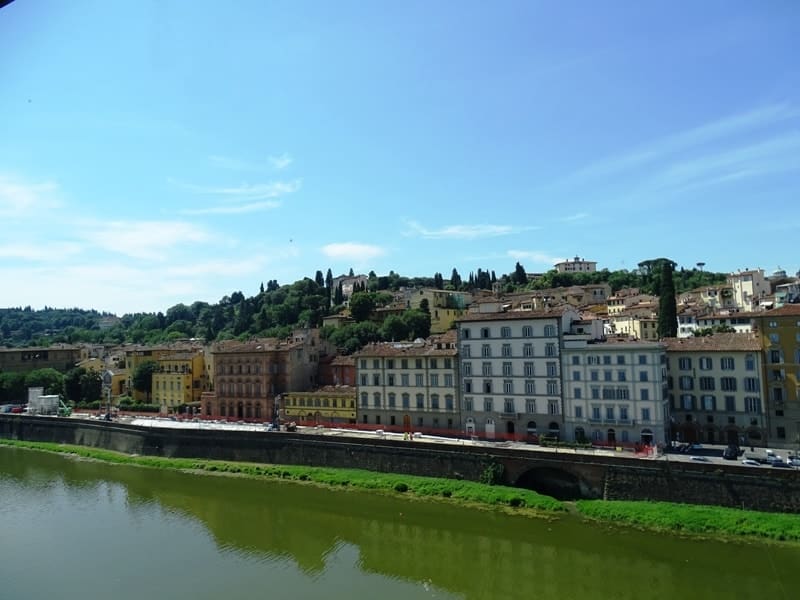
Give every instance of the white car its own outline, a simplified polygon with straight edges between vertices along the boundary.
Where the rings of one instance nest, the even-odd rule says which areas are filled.
[[[753,459],[744,459],[740,462],[744,465],[753,466],[760,466],[759,462]]]

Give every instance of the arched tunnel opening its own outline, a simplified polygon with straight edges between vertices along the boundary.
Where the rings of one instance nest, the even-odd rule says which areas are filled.
[[[561,469],[549,467],[539,467],[525,471],[517,480],[514,486],[531,490],[563,501],[574,500],[591,497],[586,487],[576,475]]]

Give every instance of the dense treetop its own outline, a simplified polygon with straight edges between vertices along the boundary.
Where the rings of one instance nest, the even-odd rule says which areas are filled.
[[[15,346],[86,342],[116,344],[127,342],[150,344],[189,338],[199,338],[209,341],[257,336],[285,337],[297,326],[321,327],[323,317],[345,311],[341,288],[333,289],[333,274],[328,268],[325,277],[321,269],[313,276],[283,286],[273,279],[261,284],[256,295],[248,297],[238,290],[212,304],[200,301],[168,307],[165,312],[125,314],[118,319],[113,315],[92,310],[46,308],[37,311],[27,307],[0,309],[0,345]],[[562,273],[552,270],[529,280],[524,267],[518,262],[509,273],[498,276],[492,271],[479,269],[462,277],[455,267],[447,280],[438,272],[431,277],[404,277],[392,271],[383,277],[369,271],[366,285],[356,288],[350,306],[355,323],[343,332],[325,332],[341,347],[351,350],[370,341],[423,337],[430,325],[430,317],[425,310],[410,311],[380,323],[371,320],[376,310],[390,303],[391,293],[403,288],[425,287],[458,291],[491,290],[496,283],[504,293],[578,285],[608,283],[613,291],[628,287],[638,287],[645,293],[658,295],[663,264],[672,265],[675,293],[725,281],[726,274],[680,268],[667,258],[643,261],[636,270],[600,271],[592,273]]]

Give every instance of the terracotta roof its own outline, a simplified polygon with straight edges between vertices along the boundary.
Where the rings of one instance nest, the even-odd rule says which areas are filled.
[[[338,355],[331,361],[331,365],[340,366],[355,366],[355,361],[352,356]]]
[[[326,385],[310,391],[295,391],[285,393],[288,395],[300,394],[305,395],[310,395],[322,393],[337,393],[350,395],[354,396],[357,390],[356,386],[342,385]]]
[[[368,344],[353,356],[360,357],[412,357],[435,356],[455,356],[457,352],[456,348],[447,346],[437,347],[438,344],[427,342],[394,342],[376,343]]]
[[[786,304],[784,306],[757,314],[759,316],[767,317],[780,316],[800,316],[800,304]]]
[[[455,322],[474,322],[504,320],[521,320],[551,318],[561,318],[563,310],[558,309],[554,309],[547,311],[511,311],[496,313],[470,313],[458,318]]]
[[[761,345],[759,337],[748,333],[718,333],[710,336],[679,338],[666,338],[662,340],[666,345],[668,351],[673,352],[681,351],[686,352],[698,352],[702,351],[711,352],[742,351],[761,351]]]

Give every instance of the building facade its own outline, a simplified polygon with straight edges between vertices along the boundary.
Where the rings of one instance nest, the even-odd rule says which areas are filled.
[[[560,273],[583,272],[595,272],[597,263],[594,261],[588,261],[577,256],[573,259],[555,263],[554,268]]]
[[[336,385],[334,386],[324,386],[312,391],[302,392],[290,392],[283,394],[281,415],[284,421],[290,421],[301,422],[306,425],[322,425],[355,424],[357,416],[356,411],[356,387],[347,385]]]
[[[358,385],[358,419],[361,424],[415,431],[419,430],[457,432],[462,429],[459,409],[457,352],[455,333],[449,332],[441,336],[434,336],[422,342],[384,343],[370,344],[354,355]]]
[[[457,321],[458,344],[462,387],[462,401],[461,410],[465,433],[487,438],[530,439],[545,435],[555,438],[561,438],[563,428],[561,390],[561,334],[580,315],[570,307],[556,311],[513,311],[498,313],[474,313],[466,315]]]
[[[668,387],[672,416],[671,439],[681,442],[762,446],[767,442],[767,426],[764,397],[761,345],[757,335],[735,333],[718,333],[710,336],[683,338],[668,338],[663,341],[667,345]]]
[[[776,309],[753,315],[754,330],[760,338],[764,352],[763,369],[768,419],[768,436],[770,444],[785,447],[797,447],[800,443],[800,304],[789,304]]]
[[[81,347],[58,344],[47,347],[5,348],[0,348],[0,372],[27,372],[39,369],[52,368],[64,373],[73,368],[81,359]]]
[[[668,439],[669,407],[666,401],[666,347],[660,343],[611,338],[607,340],[597,340],[585,335],[565,335],[562,360],[565,436],[569,440],[614,446],[636,445],[651,446],[665,443]]]
[[[158,371],[152,374],[152,402],[160,405],[162,414],[172,412],[180,406],[195,403],[199,403],[202,391],[206,388],[206,381],[204,359],[204,354],[201,350],[194,352],[178,352],[165,355],[158,359]]]

